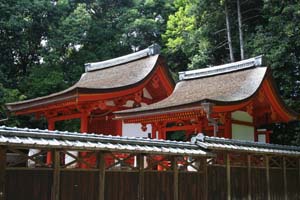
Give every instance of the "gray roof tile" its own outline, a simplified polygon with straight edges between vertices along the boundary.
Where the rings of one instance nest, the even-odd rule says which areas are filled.
[[[207,156],[211,154],[200,149],[195,145],[188,142],[180,143],[175,141],[153,140],[140,138],[113,136],[90,134],[86,134],[66,132],[19,128],[15,128],[2,126],[0,129],[0,145],[10,145],[19,147],[34,148],[61,148],[79,150],[96,150],[119,151],[123,151],[135,153],[139,152],[143,153],[156,154],[189,155],[200,156]]]
[[[2,126],[0,128],[0,145],[10,145],[18,147],[33,148],[64,148],[70,150],[96,150],[119,151],[123,151],[135,153],[161,154],[182,155],[205,156],[213,156],[212,151],[227,151],[251,153],[258,153],[294,156],[300,156],[300,147],[271,144],[237,140],[233,140],[222,138],[210,137],[199,135],[193,138],[191,142],[182,142],[163,140],[128,137],[113,136],[90,134],[86,134],[67,132],[32,129],[15,128]]]
[[[300,147],[274,144],[270,144],[258,142],[245,141],[241,140],[227,139],[223,138],[211,137],[204,136],[204,138],[202,134],[199,134],[199,135],[193,138],[193,143],[194,143],[200,147],[201,147],[208,150],[214,150],[219,151],[223,150],[230,151],[236,151],[254,153],[274,154],[283,155],[293,155],[300,156]]]

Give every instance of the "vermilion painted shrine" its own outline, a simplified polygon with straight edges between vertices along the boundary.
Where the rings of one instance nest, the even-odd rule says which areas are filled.
[[[179,72],[179,82],[175,85],[163,58],[159,54],[159,46],[153,45],[147,49],[121,57],[96,63],[88,63],[79,81],[73,86],[61,92],[25,101],[5,104],[9,111],[16,115],[34,115],[38,118],[44,117],[47,121],[49,130],[27,129],[0,127],[0,199],[66,199],[131,199],[175,199],[300,199],[300,147],[269,145],[271,131],[265,128],[266,124],[299,120],[299,114],[289,109],[281,99],[276,89],[270,69],[265,66],[261,56],[233,63],[208,68]],[[80,118],[81,134],[55,131],[55,122]],[[26,186],[23,192],[14,193],[14,187],[19,184]],[[38,184],[40,193],[32,189]],[[187,142],[168,140],[179,139]]]
[[[180,80],[175,86],[162,57],[158,55],[160,47],[153,45],[147,49],[125,56],[97,63],[86,64],[86,71],[75,85],[61,92],[55,93],[47,96],[25,101],[7,104],[8,110],[16,115],[33,114],[39,117],[43,116],[48,120],[48,130],[54,130],[56,121],[80,118],[81,122],[81,132],[99,133],[117,135],[146,137],[147,133],[151,133],[151,138],[167,139],[168,135],[175,131],[184,131],[187,139],[189,135],[202,132],[208,135],[213,135],[221,137],[246,140],[268,142],[271,130],[263,129],[263,125],[279,122],[286,122],[299,119],[300,115],[287,108],[281,99],[277,91],[269,68],[263,65],[262,57],[257,57],[242,61],[203,69],[188,71],[179,73]]]

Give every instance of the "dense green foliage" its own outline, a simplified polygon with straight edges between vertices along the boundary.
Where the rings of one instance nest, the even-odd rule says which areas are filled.
[[[300,27],[300,1],[285,1],[249,0],[247,1],[243,0],[241,4],[242,23],[243,37],[245,45],[245,58],[263,54],[265,56],[267,63],[272,69],[273,74],[280,93],[287,104],[296,111],[300,112],[300,96],[299,92],[300,80],[299,66],[300,62],[300,33],[299,35]],[[226,31],[225,12],[224,6],[226,2],[228,8],[233,49],[235,60],[239,60],[240,56],[237,10],[237,1],[208,0],[175,0],[176,12],[170,15],[167,25],[167,29],[163,37],[165,43],[167,47],[166,52],[169,58],[170,63],[174,70],[182,70],[188,68],[193,69],[230,62]],[[287,124],[276,124],[271,127],[274,131],[271,137],[272,142],[288,144],[300,144],[300,126],[299,122],[294,122]]]
[[[126,54],[146,47],[156,42],[161,45],[170,67],[175,72],[229,62],[229,54],[227,40],[224,5],[228,5],[233,51],[235,60],[239,60],[240,54],[237,12],[237,1],[213,0],[91,0],[87,1],[75,0],[0,0],[0,119],[6,118],[7,114],[5,110],[4,103],[37,97],[59,91],[68,87],[77,81],[84,69],[84,63],[98,61]],[[270,67],[272,68],[276,83],[285,102],[295,110],[300,111],[300,21],[300,1],[241,0],[242,27],[245,46],[245,58],[249,57],[264,54]],[[287,124],[274,125],[273,142],[282,143],[288,143],[292,142],[300,144],[300,126],[298,122]],[[45,127],[44,121],[37,125],[32,118],[11,118],[7,121],[2,123],[9,125]]]

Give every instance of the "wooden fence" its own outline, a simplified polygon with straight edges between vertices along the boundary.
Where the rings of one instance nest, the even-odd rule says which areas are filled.
[[[0,196],[0,200],[21,200],[25,199],[36,200],[125,200],[200,200],[204,199],[219,200],[225,199],[248,200],[300,200],[300,158],[292,157],[240,154],[232,152],[215,152],[219,155],[214,158],[189,158],[174,156],[161,156],[154,162],[148,162],[145,166],[145,160],[152,160],[154,155],[136,155],[128,154],[128,158],[135,157],[138,164],[130,167],[125,163],[126,157],[112,165],[104,161],[110,153],[106,152],[96,152],[97,160],[94,167],[83,169],[64,168],[59,160],[61,154],[57,151],[53,151],[54,162],[52,167],[30,168],[22,167],[4,166],[5,154],[3,149],[0,154],[1,163],[0,170],[0,190],[5,192]],[[84,162],[78,158],[77,162]]]

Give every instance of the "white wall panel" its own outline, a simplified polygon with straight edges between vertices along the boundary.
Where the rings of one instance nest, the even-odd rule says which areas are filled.
[[[123,136],[134,137],[148,137],[148,133],[150,133],[151,135],[152,130],[152,126],[150,124],[146,126],[147,128],[147,129],[144,133],[141,128],[142,125],[139,123],[123,123],[122,126],[122,134]]]

